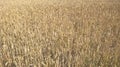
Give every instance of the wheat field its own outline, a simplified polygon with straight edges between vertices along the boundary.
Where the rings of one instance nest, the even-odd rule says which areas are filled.
[[[120,67],[120,1],[118,0],[113,0],[115,1],[109,0],[0,0],[0,67]]]

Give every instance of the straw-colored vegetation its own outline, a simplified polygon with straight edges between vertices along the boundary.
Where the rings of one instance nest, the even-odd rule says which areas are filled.
[[[30,0],[0,0],[0,67],[119,67],[120,65],[120,3],[119,1],[111,2],[113,1],[108,2],[107,0],[101,1],[91,1],[85,0],[83,1],[75,0]]]

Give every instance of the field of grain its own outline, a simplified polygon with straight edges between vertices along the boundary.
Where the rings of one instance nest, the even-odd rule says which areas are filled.
[[[120,1],[118,0],[113,0],[115,1],[109,0],[0,0],[0,67],[119,67],[120,65]]]

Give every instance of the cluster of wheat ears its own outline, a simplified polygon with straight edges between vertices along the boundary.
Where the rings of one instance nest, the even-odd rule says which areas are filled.
[[[0,0],[0,67],[119,67],[120,65],[120,1],[110,2],[107,0],[102,1],[88,0],[81,1],[79,0],[24,0]]]

